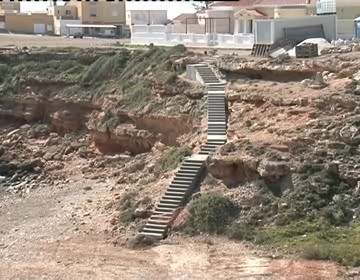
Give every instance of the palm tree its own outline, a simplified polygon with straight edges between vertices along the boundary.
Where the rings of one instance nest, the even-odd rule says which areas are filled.
[[[215,1],[196,1],[196,3],[192,3],[196,10],[205,10],[209,9],[210,6],[213,2],[217,2]]]

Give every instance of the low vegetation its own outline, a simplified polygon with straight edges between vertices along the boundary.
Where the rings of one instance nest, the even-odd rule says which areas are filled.
[[[308,259],[325,260],[332,260],[347,265],[360,266],[360,223],[356,222],[351,225],[343,227],[335,227],[328,224],[314,223],[302,221],[282,227],[271,227],[262,229],[256,234],[255,241],[259,244],[268,246],[281,248],[289,252],[297,253]]]
[[[23,94],[22,87],[33,84],[56,84],[61,85],[56,90],[52,90],[49,95],[71,98],[91,100],[98,99],[111,92],[117,96],[117,106],[125,109],[143,108],[151,101],[155,101],[156,94],[152,90],[152,83],[157,82],[170,85],[176,82],[178,73],[173,68],[171,60],[183,55],[186,50],[184,46],[180,45],[170,48],[166,48],[151,46],[145,49],[137,49],[131,50],[124,48],[112,50],[81,50],[74,48],[48,51],[44,50],[22,54],[12,55],[0,54],[0,94]],[[41,87],[36,86],[35,94],[42,94]]]
[[[134,214],[135,208],[136,210],[135,200],[136,194],[132,192],[125,192],[120,199],[119,204],[119,222],[126,225],[130,223],[135,220]]]
[[[230,199],[224,196],[219,193],[207,193],[191,201],[189,208],[189,218],[187,222],[186,227],[187,231],[194,233],[199,233],[203,232],[212,233],[223,233],[228,225],[236,215],[237,209]]]
[[[191,150],[187,147],[172,147],[164,153],[156,164],[154,170],[157,173],[163,173],[174,169],[182,162],[185,157],[191,155]]]

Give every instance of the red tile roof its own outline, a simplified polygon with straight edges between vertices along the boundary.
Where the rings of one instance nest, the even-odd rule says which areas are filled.
[[[294,5],[314,5],[316,4],[316,0],[260,0],[255,3],[256,6],[269,6]]]
[[[246,7],[253,6],[255,2],[259,1],[257,0],[239,0],[235,1],[218,1],[210,5],[215,7],[220,6],[229,6],[240,7],[238,6]]]
[[[255,9],[242,9],[238,11],[234,14],[234,16],[235,18],[239,16],[246,16],[261,17],[265,16],[264,14],[260,12]]]
[[[237,7],[242,7],[263,6],[270,6],[297,5],[315,5],[317,0],[267,0],[240,0],[236,1],[220,1],[216,2],[210,6],[218,7],[223,6],[232,7],[230,6]]]
[[[186,21],[187,18],[197,18],[196,13],[183,13],[179,15],[172,20],[175,21],[179,21],[181,22]]]

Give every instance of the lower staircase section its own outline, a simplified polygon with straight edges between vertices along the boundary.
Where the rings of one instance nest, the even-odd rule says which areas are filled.
[[[152,215],[146,224],[141,233],[150,236],[158,238],[165,238],[169,227],[173,219],[177,217],[178,211],[186,202],[189,196],[193,191],[193,190],[199,183],[203,174],[205,160],[207,156],[201,155],[195,155],[188,158],[182,163],[180,168],[176,173],[174,178],[163,195],[160,200],[156,205]]]
[[[212,69],[205,65],[200,65],[195,68],[201,79],[201,82],[207,86],[207,108],[208,120],[207,124],[208,132],[207,141],[203,144],[199,153],[185,159],[176,173],[172,181],[159,201],[156,205],[153,213],[140,233],[142,235],[160,239],[166,238],[168,233],[169,228],[180,212],[183,207],[187,202],[190,196],[199,185],[202,179],[205,169],[205,162],[208,156],[214,152],[216,148],[226,143],[226,127],[225,86],[219,79]]]

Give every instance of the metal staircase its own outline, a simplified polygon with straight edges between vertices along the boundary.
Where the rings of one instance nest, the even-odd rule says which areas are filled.
[[[207,87],[208,127],[208,135],[206,143],[202,146],[199,153],[185,159],[176,173],[174,178],[159,201],[156,205],[153,213],[140,233],[142,235],[149,236],[161,239],[165,238],[172,221],[176,218],[180,211],[181,207],[185,205],[189,197],[195,189],[201,182],[205,167],[205,161],[209,155],[213,153],[217,147],[224,145],[226,141],[226,121],[225,98],[225,86],[218,78],[211,68],[206,65],[200,65],[195,68],[202,81]]]

